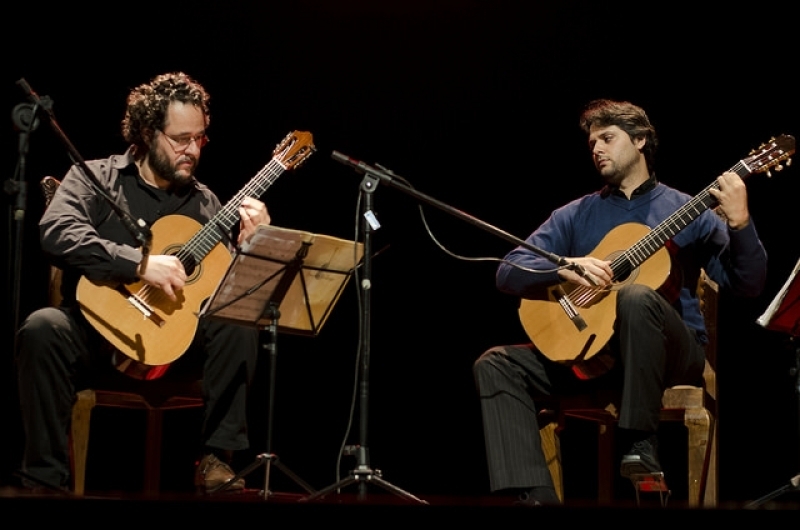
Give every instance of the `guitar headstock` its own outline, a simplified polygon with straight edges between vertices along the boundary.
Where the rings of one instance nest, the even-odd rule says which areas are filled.
[[[282,165],[286,170],[296,168],[301,164],[316,150],[311,133],[303,131],[295,131],[290,133],[278,144],[273,152],[273,159]]]
[[[60,184],[60,181],[54,177],[50,176],[46,176],[41,179],[40,184],[42,190],[44,195],[45,202],[45,206],[49,206],[57,189]]]
[[[770,169],[773,168],[777,171],[781,171],[786,166],[791,165],[791,157],[795,151],[795,140],[793,136],[789,135],[782,135],[778,137],[770,139],[767,143],[763,144],[757,149],[751,151],[750,156],[742,161],[752,173],[761,172],[765,172],[769,178],[771,176]]]

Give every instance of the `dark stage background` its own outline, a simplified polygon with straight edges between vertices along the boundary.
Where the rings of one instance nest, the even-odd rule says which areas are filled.
[[[166,70],[184,70],[206,85],[212,96],[212,123],[198,174],[225,202],[271,159],[274,146],[291,130],[311,131],[318,150],[303,166],[280,177],[264,196],[276,225],[354,239],[361,175],[331,159],[333,149],[371,164],[380,163],[408,179],[417,190],[522,239],[560,204],[600,186],[576,120],[583,104],[594,97],[626,98],[646,108],[662,139],[657,171],[661,179],[694,195],[771,136],[800,133],[795,27],[780,6],[755,4],[704,14],[693,4],[668,3],[611,12],[607,4],[572,2],[405,2],[225,2],[209,8],[198,4],[149,4],[112,15],[72,2],[48,8],[15,2],[4,6],[2,95],[7,115],[26,98],[15,82],[23,77],[40,96],[49,95],[58,124],[85,160],[124,150],[119,128],[128,89]],[[417,495],[468,495],[488,492],[481,427],[471,371],[472,361],[490,345],[526,340],[512,299],[494,290],[494,262],[457,259],[439,248],[421,222],[420,205],[437,241],[458,256],[500,258],[512,244],[390,186],[378,186],[373,207],[381,226],[372,239],[378,255],[373,262],[368,427],[370,462],[387,480]],[[769,283],[763,297],[748,301],[724,300],[719,365],[722,500],[751,500],[782,485],[799,470],[798,401],[792,371],[796,358],[785,337],[754,324],[797,262],[797,168],[748,179],[752,214],[771,256]],[[336,481],[337,452],[345,434],[354,393],[359,316],[355,284],[351,282],[318,337],[279,336],[273,448],[282,462],[317,489]],[[2,478],[9,481],[22,449],[13,371],[13,283],[20,281],[20,319],[45,302],[46,269],[34,232],[43,206],[37,182],[45,175],[63,176],[71,160],[47,120],[32,134],[23,175],[18,174],[19,136],[8,119],[1,145],[8,214],[5,219],[7,304],[2,353],[3,397]],[[139,478],[141,417],[97,411],[87,487],[129,487],[125,479]],[[164,487],[190,487],[197,417],[178,412],[168,423]],[[268,361],[265,355],[252,393],[252,451],[239,457],[242,467],[265,447]],[[10,221],[12,206],[21,204],[7,186],[21,180],[28,188],[23,221]],[[573,435],[574,463],[594,453],[589,441]],[[573,484],[589,483],[590,463],[573,471]],[[348,443],[359,440],[357,410]],[[20,279],[11,274],[17,256],[23,263]],[[24,235],[20,253],[12,244],[19,229]],[[341,472],[351,470],[355,462],[344,459]]]

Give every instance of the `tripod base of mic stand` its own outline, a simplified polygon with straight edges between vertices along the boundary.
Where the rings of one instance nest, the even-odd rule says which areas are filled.
[[[364,484],[369,483],[374,484],[402,498],[422,504],[428,505],[427,501],[423,500],[383,479],[379,470],[373,470],[365,467],[353,470],[348,477],[340,481],[314,493],[302,499],[301,502],[309,502],[313,500],[320,499],[334,491],[352,484]]]
[[[747,509],[753,509],[761,507],[770,501],[790,491],[800,490],[800,474],[799,474],[790,479],[789,483],[751,502],[744,507]]]
[[[276,455],[271,453],[263,453],[256,456],[254,462],[249,465],[226,482],[205,492],[210,495],[228,490],[232,484],[261,466],[265,466],[265,480],[264,487],[261,494],[265,501],[274,494],[269,489],[271,473],[271,469],[273,465],[291,479],[308,493],[313,494],[317,492],[301,478],[281,463]]]

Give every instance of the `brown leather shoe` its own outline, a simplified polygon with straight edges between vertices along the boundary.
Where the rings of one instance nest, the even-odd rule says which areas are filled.
[[[199,493],[206,493],[214,491],[233,478],[235,474],[229,465],[222,461],[216,456],[212,454],[206,454],[199,462],[196,467],[195,478],[195,485]],[[245,489],[245,482],[244,478],[239,478],[221,491],[236,491]]]

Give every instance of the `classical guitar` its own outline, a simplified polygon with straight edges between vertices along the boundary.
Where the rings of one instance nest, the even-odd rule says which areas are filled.
[[[578,372],[586,376],[602,365],[591,367],[593,358],[602,350],[613,334],[617,291],[625,285],[633,283],[646,285],[663,293],[671,270],[671,255],[666,244],[669,240],[706,210],[716,206],[715,200],[708,190],[718,187],[716,180],[653,229],[638,223],[627,223],[610,230],[590,255],[603,256],[610,261],[613,274],[612,284],[604,288],[587,287],[565,282],[550,287],[538,298],[521,300],[518,313],[526,333],[537,348],[551,360],[571,365]],[[781,171],[783,160],[788,165],[796,148],[793,136],[783,135],[764,144],[729,170],[744,178],[754,173],[769,173],[770,167]]]
[[[94,328],[104,336],[121,355],[115,353],[115,365],[120,371],[137,379],[156,379],[165,373],[169,365],[184,354],[190,345],[196,332],[201,305],[212,293],[230,265],[232,256],[224,240],[227,234],[239,220],[238,209],[245,197],[260,197],[284,171],[298,167],[315,150],[310,133],[296,131],[287,135],[277,146],[269,163],[263,168],[211,219],[204,226],[184,215],[167,215],[157,220],[151,228],[153,235],[151,253],[175,255],[180,259],[187,273],[188,278],[176,301],[172,301],[159,289],[140,282],[126,285],[92,281],[83,276],[79,280],[76,293],[81,311]]]

